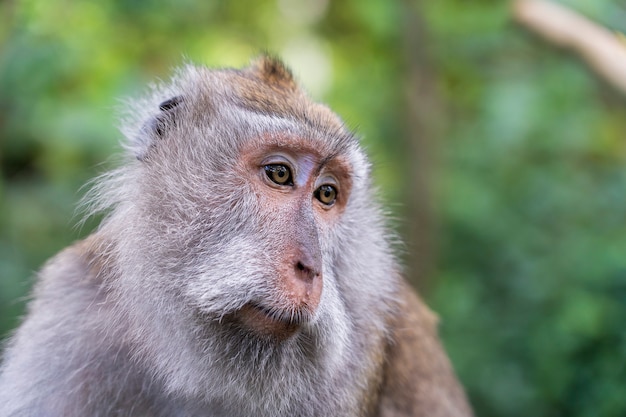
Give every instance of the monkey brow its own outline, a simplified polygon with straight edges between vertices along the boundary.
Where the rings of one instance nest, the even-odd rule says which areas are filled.
[[[323,168],[340,153],[337,151],[322,159],[318,164],[316,169],[314,173],[315,176],[319,175]]]

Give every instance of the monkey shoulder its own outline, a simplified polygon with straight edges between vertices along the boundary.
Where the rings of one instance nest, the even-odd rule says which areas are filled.
[[[439,339],[437,328],[439,319],[404,280],[397,291],[399,306],[389,323],[390,335],[387,347],[380,402],[380,416],[428,416],[432,417],[457,416],[472,416],[471,410],[463,391],[458,382],[451,364],[447,357]]]
[[[108,333],[103,324],[109,321],[110,310],[107,306],[107,298],[100,256],[95,249],[98,245],[97,237],[92,236],[65,249],[48,261],[40,271],[22,324],[7,342],[0,373],[0,415],[100,415],[67,411],[66,406],[71,396],[77,407],[87,407],[108,379],[105,375],[113,373],[106,358],[113,345],[118,345]]]
[[[41,298],[46,299],[50,297],[65,301],[74,296],[84,296],[88,293],[98,294],[102,289],[109,267],[106,260],[106,256],[99,248],[105,245],[98,235],[94,234],[66,248],[46,262],[38,275],[34,290],[33,297],[35,301]]]
[[[67,344],[76,342],[79,337],[93,337],[100,328],[100,323],[104,323],[103,317],[107,312],[108,297],[105,282],[105,262],[97,250],[101,243],[95,234],[63,250],[48,261],[38,273],[25,318],[16,335],[17,340],[26,339],[33,344],[40,342],[63,350]]]

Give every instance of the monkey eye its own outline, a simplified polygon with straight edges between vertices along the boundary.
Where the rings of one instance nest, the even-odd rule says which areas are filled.
[[[333,185],[324,184],[315,190],[314,194],[317,199],[322,203],[328,206],[330,206],[334,204],[336,200],[337,194],[337,190]]]
[[[290,168],[285,165],[279,164],[271,164],[263,166],[268,178],[273,182],[279,185],[283,185],[292,186],[293,184],[292,174]]]

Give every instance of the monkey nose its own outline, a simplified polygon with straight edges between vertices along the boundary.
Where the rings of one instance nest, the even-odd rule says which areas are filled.
[[[321,265],[317,267],[317,263],[305,256],[301,256],[294,262],[292,273],[287,275],[285,283],[292,303],[298,306],[303,306],[312,311],[316,310],[320,300],[323,284],[321,269]]]

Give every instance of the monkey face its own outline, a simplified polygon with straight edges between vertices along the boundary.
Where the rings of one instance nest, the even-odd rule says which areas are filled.
[[[321,150],[302,145],[308,141],[280,134],[266,135],[253,139],[243,147],[237,171],[248,180],[249,186],[256,198],[256,204],[260,217],[265,220],[261,225],[261,235],[270,236],[266,250],[270,258],[265,285],[272,289],[273,297],[249,302],[235,314],[236,318],[248,328],[258,333],[284,339],[297,331],[300,327],[314,320],[321,298],[324,285],[324,260],[327,256],[322,251],[320,239],[328,235],[328,229],[338,222],[349,196],[351,185],[350,175],[351,169],[345,157],[330,157],[321,154]]]
[[[281,342],[303,333],[309,336],[320,333],[324,327],[336,326],[345,313],[338,297],[339,283],[331,249],[336,246],[335,237],[350,198],[353,169],[347,155],[315,145],[321,133],[292,126],[289,130],[276,132],[261,131],[240,133],[247,136],[242,142],[233,161],[224,165],[216,175],[224,180],[195,190],[195,198],[200,200],[198,211],[206,210],[207,219],[201,222],[190,220],[197,234],[199,230],[195,225],[200,224],[203,236],[194,238],[201,245],[190,248],[194,259],[204,261],[196,265],[195,278],[186,283],[190,300],[211,317],[234,324],[237,332],[249,332],[252,336]],[[214,252],[206,255],[206,249]]]
[[[210,120],[186,112],[184,107],[176,116],[176,127],[162,127],[160,140],[139,161],[141,193],[147,198],[136,202],[146,226],[150,248],[140,251],[159,272],[154,277],[174,276],[160,283],[186,299],[186,304],[199,312],[200,324],[213,328],[225,325],[234,333],[280,342],[304,334],[308,339],[333,327],[346,328],[341,322],[345,312],[338,296],[339,286],[333,250],[349,202],[353,184],[354,158],[361,155],[350,132],[332,130],[333,140],[328,140],[329,133],[316,126],[307,126],[288,119],[277,119],[238,108],[226,111],[212,110]],[[179,106],[194,105],[193,98],[185,98]],[[222,126],[230,126],[227,132],[220,131]]]

